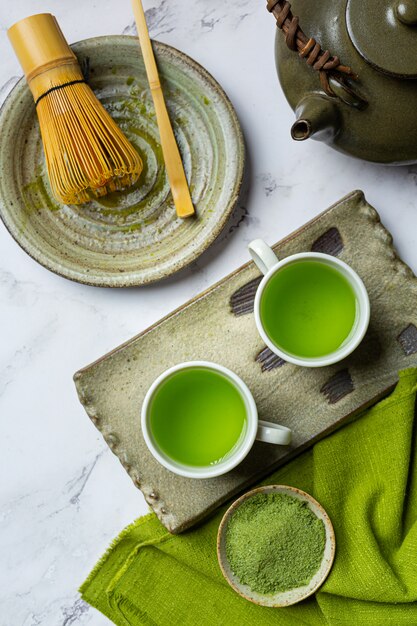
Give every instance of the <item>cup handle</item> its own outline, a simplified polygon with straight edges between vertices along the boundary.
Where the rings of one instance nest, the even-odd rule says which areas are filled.
[[[292,438],[292,433],[291,429],[270,422],[259,420],[258,423],[258,428],[256,438],[256,440],[279,445],[290,445]]]
[[[279,262],[279,260],[271,248],[264,241],[260,239],[256,239],[251,242],[248,246],[249,251],[253,260],[259,269],[264,275],[273,267]]]

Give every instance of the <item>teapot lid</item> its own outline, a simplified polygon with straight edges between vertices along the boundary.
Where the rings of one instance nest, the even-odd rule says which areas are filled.
[[[365,3],[361,0],[348,0],[346,11],[347,28],[352,43],[364,59],[382,72],[398,77],[407,78],[417,78],[417,0],[369,0]]]

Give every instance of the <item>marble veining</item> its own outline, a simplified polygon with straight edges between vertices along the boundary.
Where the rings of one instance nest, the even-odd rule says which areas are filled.
[[[417,247],[416,166],[392,168],[359,162],[339,154],[319,142],[292,143],[289,132],[294,116],[277,84],[273,54],[275,26],[262,1],[237,0],[144,0],[152,36],[183,50],[205,66],[222,84],[235,106],[245,134],[248,151],[246,183],[240,204],[216,244],[190,267],[165,282],[140,289],[107,290],[78,285],[55,276],[28,258],[0,224],[0,474],[0,626],[102,626],[110,622],[79,599],[77,588],[117,533],[135,518],[147,512],[147,504],[85,414],[76,396],[71,376],[78,369],[150,325],[248,260],[246,246],[252,238],[263,237],[271,244],[288,234],[354,188],[362,188],[392,233],[402,258],[417,271]],[[53,10],[70,42],[105,34],[135,34],[129,2],[74,0],[70,3],[47,3],[43,0],[15,0],[0,10],[0,104],[22,73],[4,33],[11,24],[29,14]]]

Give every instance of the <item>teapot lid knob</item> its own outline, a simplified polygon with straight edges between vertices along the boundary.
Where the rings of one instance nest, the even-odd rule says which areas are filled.
[[[361,56],[376,69],[393,76],[411,79],[417,78],[417,0],[368,0],[364,4],[363,0],[348,0],[346,7],[346,23],[349,36],[354,46]]]
[[[404,24],[410,26],[417,25],[417,3],[413,0],[401,0],[396,3],[395,12],[397,19]]]

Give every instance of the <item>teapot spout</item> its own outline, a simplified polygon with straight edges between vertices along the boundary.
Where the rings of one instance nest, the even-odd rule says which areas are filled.
[[[325,142],[331,142],[339,130],[340,124],[339,112],[337,104],[328,98],[316,94],[312,94],[305,97],[300,101],[295,111],[297,118],[291,129],[291,135],[294,140],[298,141],[302,141],[314,136],[314,138]]]

